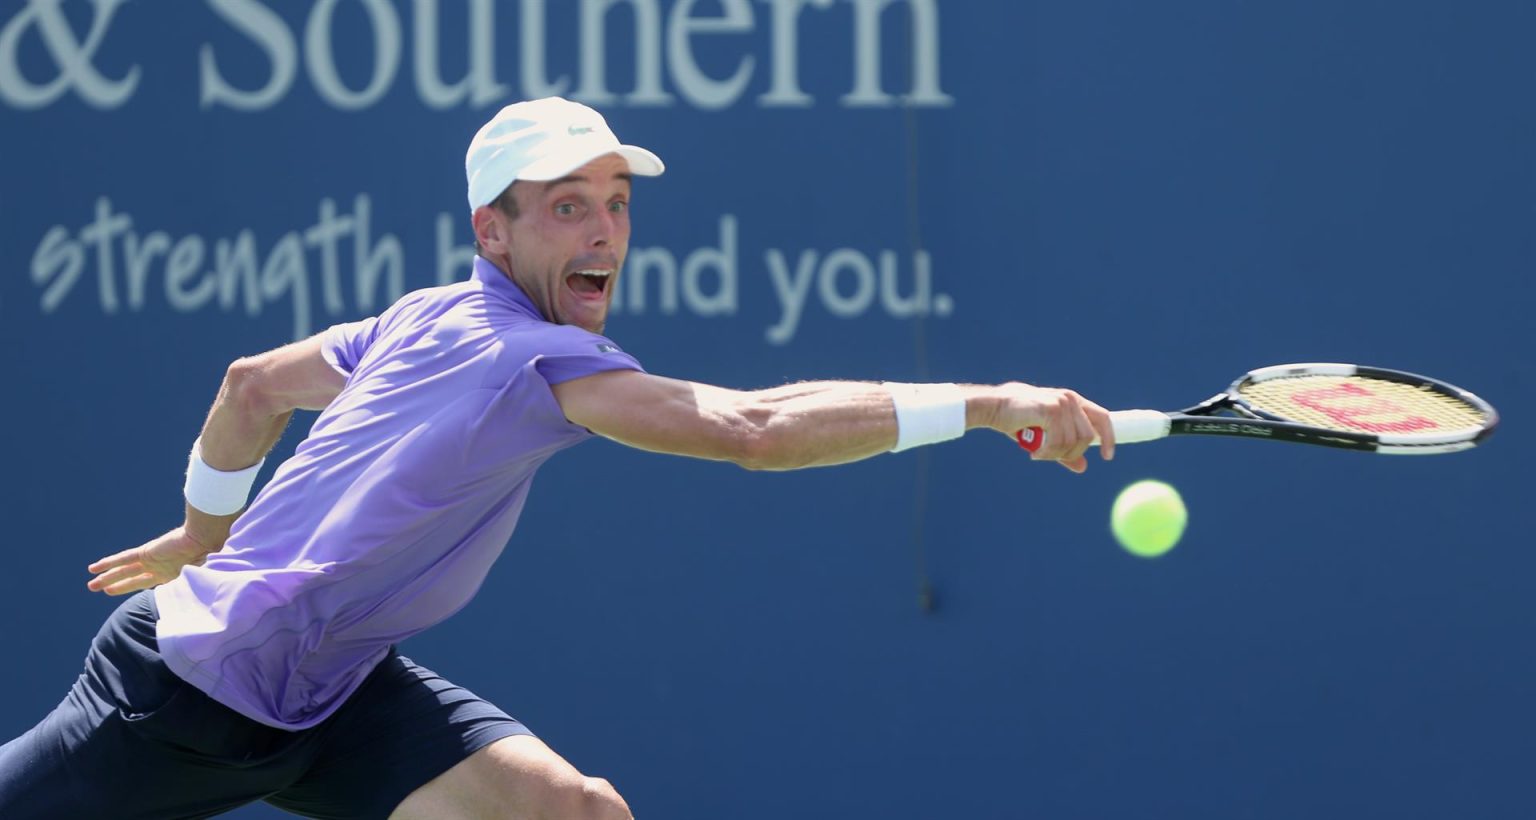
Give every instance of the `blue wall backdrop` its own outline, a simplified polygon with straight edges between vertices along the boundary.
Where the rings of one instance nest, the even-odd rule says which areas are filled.
[[[467,275],[471,237],[463,194],[462,153],[475,129],[503,103],[558,92],[598,105],[623,138],[661,153],[670,171],[636,186],[633,249],[610,333],[655,372],[745,388],[820,377],[1067,385],[1110,407],[1170,407],[1200,398],[1250,367],[1290,361],[1356,361],[1440,375],[1477,391],[1504,411],[1504,427],[1483,449],[1439,458],[1391,458],[1224,440],[1143,444],[1080,476],[1030,461],[996,434],[835,469],[764,475],[589,442],[543,470],[518,533],[475,603],[404,651],[515,713],[585,771],[613,779],[641,818],[1529,817],[1536,745],[1534,543],[1527,526],[1536,353],[1529,326],[1536,266],[1536,6],[1523,2],[961,2],[957,0],[327,0],[313,3],[0,0],[0,291],[7,650],[0,737],[19,735],[60,700],[112,600],[86,592],[85,564],[178,524],[184,459],[229,361],[381,309],[402,292]],[[1144,476],[1175,482],[1193,512],[1185,543],[1157,562],[1127,556],[1106,529],[1114,493]],[[290,452],[312,417],[294,421],[277,454]],[[918,606],[925,579],[937,607]]]

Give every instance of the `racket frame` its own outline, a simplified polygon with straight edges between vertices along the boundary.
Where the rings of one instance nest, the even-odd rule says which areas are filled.
[[[1122,428],[1130,434],[1116,443],[1146,441],[1171,435],[1216,435],[1275,440],[1394,455],[1420,455],[1453,452],[1474,447],[1495,430],[1499,416],[1492,406],[1475,394],[1439,380],[1404,371],[1340,363],[1299,363],[1265,367],[1246,372],[1224,391],[1184,410],[1171,412],[1138,410],[1111,412],[1118,433]],[[1468,404],[1483,414],[1485,422],[1477,429],[1462,429],[1451,435],[1441,433],[1385,434],[1337,430],[1310,425],[1259,410],[1241,396],[1242,387],[1275,379],[1310,375],[1346,377],[1358,376],[1405,384],[1433,391]],[[1015,434],[1020,446],[1033,453],[1044,442],[1040,428],[1033,427]]]
[[[1226,405],[1252,425],[1257,425],[1270,432],[1254,431],[1250,434],[1319,445],[1397,455],[1420,455],[1453,452],[1472,448],[1493,433],[1498,424],[1498,414],[1491,404],[1471,392],[1437,379],[1411,372],[1344,363],[1298,363],[1272,366],[1252,370],[1236,380],[1221,394],[1178,414],[1170,428],[1179,428],[1182,416],[1194,418],[1214,405]],[[1349,377],[1356,376],[1404,384],[1433,391],[1476,408],[1485,418],[1481,427],[1452,433],[1367,433],[1327,429],[1292,421],[1257,409],[1241,397],[1241,389],[1247,385],[1277,379],[1306,375]],[[1177,432],[1210,434],[1216,430],[1187,427]],[[1245,435],[1244,430],[1226,434]],[[1238,422],[1217,422],[1234,425]]]

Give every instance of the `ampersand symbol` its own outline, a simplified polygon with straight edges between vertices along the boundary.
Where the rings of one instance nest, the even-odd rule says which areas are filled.
[[[61,10],[62,0],[28,0],[26,7],[0,30],[0,98],[16,108],[39,108],[50,104],[72,88],[89,104],[99,108],[113,108],[121,105],[134,93],[139,77],[139,67],[134,65],[121,79],[111,80],[98,71],[92,61],[118,8],[128,0],[91,0],[95,12],[83,42],[78,38]],[[19,44],[24,32],[37,30],[59,74],[52,80],[39,85],[30,81],[21,73],[18,57]]]

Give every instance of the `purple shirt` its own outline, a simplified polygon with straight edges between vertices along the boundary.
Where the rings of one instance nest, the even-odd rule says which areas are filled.
[[[231,708],[266,725],[295,730],[317,725],[337,709],[394,644],[447,618],[470,601],[513,532],[536,469],[551,455],[592,435],[566,420],[549,387],[563,381],[613,369],[642,369],[603,335],[545,321],[520,288],[491,263],[477,257],[470,281],[411,293],[377,317],[332,327],[323,336],[325,359],[347,377],[346,385],[236,523],[224,548],[157,589],[159,649],[172,671]]]

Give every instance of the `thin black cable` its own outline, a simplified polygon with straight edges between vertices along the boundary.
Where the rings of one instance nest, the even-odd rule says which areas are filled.
[[[912,525],[912,533],[919,609],[926,614],[936,610],[935,592],[928,569],[925,531],[930,461],[928,447],[917,448]],[[909,257],[915,273],[918,253],[922,250],[918,181],[919,159],[916,114],[909,98],[903,98],[900,106],[904,136],[907,233],[909,241]],[[917,310],[913,326],[914,368],[919,382],[930,381],[927,342],[927,308]],[[910,75],[915,81],[916,67],[913,61],[916,20],[911,20],[906,28],[906,50]]]

